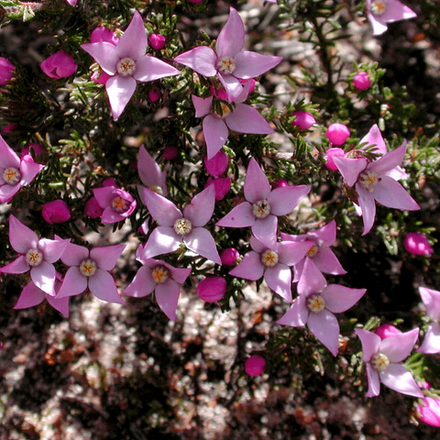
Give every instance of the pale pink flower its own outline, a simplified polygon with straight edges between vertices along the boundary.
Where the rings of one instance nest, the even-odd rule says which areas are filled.
[[[65,52],[66,51],[61,50],[53,54],[46,59],[40,63],[40,67],[46,75],[52,78],[57,79],[68,77],[72,75],[76,71],[78,67],[74,60],[72,56]]]
[[[427,354],[440,353],[440,291],[430,289],[423,287],[419,287],[419,292],[426,310],[426,312],[432,321],[426,332],[423,342],[417,351]]]
[[[101,217],[102,224],[110,224],[125,220],[128,217],[134,212],[137,204],[136,200],[128,192],[114,186],[102,186],[104,187],[92,189],[94,196],[99,205],[103,210]]]

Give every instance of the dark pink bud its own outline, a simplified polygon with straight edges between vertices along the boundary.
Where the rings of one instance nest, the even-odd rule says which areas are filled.
[[[9,124],[7,124],[2,131],[2,133],[11,133],[17,128],[17,124],[11,123]]]
[[[165,146],[163,154],[165,159],[170,161],[175,159],[178,155],[179,151],[177,147],[173,146]]]
[[[161,93],[159,89],[150,89],[148,92],[149,99],[153,102],[155,102],[159,100],[161,96]]]
[[[235,266],[240,256],[239,252],[234,248],[227,248],[221,252],[220,256],[222,263],[223,264],[227,266]]]
[[[390,324],[383,324],[376,328],[375,333],[382,339],[389,338],[387,337],[394,336],[401,333],[396,327]]]
[[[210,91],[212,95],[219,99],[228,101],[227,100],[227,92],[223,89],[217,89],[213,86],[211,84],[210,89]]]
[[[102,184],[103,187],[110,187],[110,186],[114,187],[118,187],[115,181],[115,178],[111,177],[109,177],[105,179]]]
[[[229,157],[225,154],[223,150],[221,150],[216,154],[209,160],[205,156],[204,162],[207,173],[213,177],[218,177],[224,173],[227,169],[229,164]]]
[[[347,126],[343,124],[339,123],[332,123],[328,128],[326,132],[326,136],[331,143],[338,146],[344,144],[349,137],[350,136],[350,132]]]
[[[68,77],[72,75],[76,71],[78,67],[75,62],[72,56],[67,53],[63,51],[58,51],[40,63],[40,67],[46,75],[52,78],[57,79]]]
[[[414,255],[431,255],[434,251],[429,242],[426,236],[420,233],[408,233],[405,237],[404,242],[404,246],[407,251],[408,252]]]
[[[334,148],[329,148],[326,153],[326,164],[325,164],[327,168],[333,171],[337,171],[337,167],[333,159],[335,157],[343,157],[345,154],[344,150],[338,147],[332,147]]]
[[[246,373],[250,376],[255,377],[262,375],[264,371],[267,362],[266,361],[262,356],[258,355],[252,355],[246,360],[245,365],[245,369]]]
[[[203,301],[211,303],[216,302],[222,299],[225,295],[227,288],[227,284],[226,280],[222,277],[218,276],[210,276],[201,281],[197,286],[197,292],[199,296]]]
[[[43,205],[42,211],[42,215],[45,221],[50,224],[59,223],[63,223],[69,220],[71,216],[70,213],[70,209],[68,205],[62,200],[53,200],[55,201],[48,202]]]
[[[0,57],[0,85],[6,85],[11,79],[12,78],[15,71],[16,70],[14,65],[7,59],[2,57]]]
[[[283,179],[278,179],[277,181],[273,182],[272,186],[275,188],[281,188],[288,187],[289,185],[287,181]]]
[[[99,204],[96,198],[95,197],[91,197],[85,204],[84,213],[87,217],[94,218],[102,217],[101,216],[104,210]]]
[[[429,425],[436,427],[440,427],[440,401],[432,397],[425,397],[422,399],[423,405],[419,404],[416,406],[417,412],[419,415],[419,420]]]
[[[163,35],[159,34],[151,34],[149,37],[149,41],[152,48],[156,50],[159,50],[165,47],[166,42],[166,38]]]
[[[111,78],[111,75],[110,75],[105,72],[101,70],[99,70],[92,73],[91,78],[96,83],[105,85],[109,78]]]
[[[255,79],[251,78],[252,79],[243,79],[239,78],[239,82],[244,85],[245,84],[249,82],[250,83],[249,88],[248,94],[249,92],[249,94],[253,92],[254,91],[256,82]]]
[[[231,184],[231,179],[228,177],[220,177],[213,179],[214,178],[209,178],[206,183],[205,188],[208,186],[213,184],[215,188],[215,200],[218,201],[222,200],[227,194],[229,192]]]
[[[296,116],[296,118],[292,123],[293,126],[297,126],[298,128],[302,130],[306,130],[308,129],[316,123],[316,121],[312,114],[308,112],[302,111],[297,111],[292,114],[292,116]]]
[[[92,32],[90,38],[90,42],[92,43],[103,42],[107,42],[112,44],[116,46],[119,40],[115,32],[112,31],[108,28],[104,26],[102,26],[95,28]]]
[[[353,84],[357,90],[366,90],[371,87],[372,82],[371,81],[367,73],[365,72],[359,72],[354,76],[353,80]]]

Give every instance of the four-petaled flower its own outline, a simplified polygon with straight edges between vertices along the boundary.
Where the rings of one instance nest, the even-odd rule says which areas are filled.
[[[285,241],[277,242],[274,248],[269,248],[264,244],[252,236],[250,239],[250,244],[253,250],[243,256],[242,261],[228,274],[249,280],[256,281],[263,277],[269,287],[287,301],[292,303],[292,294],[291,290],[292,280],[292,275],[290,267],[300,261],[313,243],[311,242],[301,242],[297,243],[290,241]]]
[[[419,333],[419,329],[417,328],[410,331],[392,336],[382,339],[377,334],[361,329],[354,329],[361,341],[363,350],[363,359],[366,364],[366,368],[368,384],[368,390],[365,397],[373,397],[380,394],[380,381],[386,386],[398,392],[411,396],[423,398],[424,395],[411,374],[401,363],[409,356],[418,337]]]
[[[174,321],[176,318],[176,310],[180,293],[180,288],[191,272],[191,268],[175,268],[169,264],[163,261],[152,259],[146,259],[142,257],[144,246],[140,245],[136,253],[137,259],[143,266],[139,268],[133,280],[127,288],[123,290],[123,294],[129,296],[138,298],[146,296],[154,292],[158,305],[170,320]]]
[[[430,289],[423,287],[419,287],[419,292],[426,309],[427,314],[433,320],[425,335],[423,342],[417,351],[428,354],[440,353],[440,291]]]
[[[145,54],[148,43],[147,35],[141,15],[136,11],[128,27],[116,45],[105,41],[101,42],[81,44],[81,48],[88,52],[100,66],[104,72],[111,76],[106,83],[106,89],[109,99],[113,117],[115,120],[119,118],[136,89],[137,81],[144,82],[153,81],[162,78],[176,75],[180,72],[170,65],[154,57]]]
[[[245,37],[245,28],[243,22],[238,13],[235,9],[231,7],[229,19],[226,24],[220,32],[217,39],[215,50],[207,46],[200,46],[179,55],[175,58],[175,61],[188,67],[200,74],[207,77],[218,77],[226,91],[230,102],[235,101],[242,92],[243,88],[240,80],[254,78],[261,75],[278,64],[282,61],[282,57],[259,54],[255,52],[242,50],[244,45]]]
[[[248,167],[244,185],[244,194],[246,201],[233,208],[227,215],[217,222],[217,226],[238,228],[247,227],[251,227],[253,235],[260,241],[270,248],[275,249],[277,240],[278,216],[288,215],[309,192],[311,187],[306,185],[279,187],[272,190],[268,179],[263,171],[254,158],[251,158]]]
[[[338,321],[334,314],[344,312],[356,304],[365,293],[367,289],[354,289],[335,284],[331,285],[327,285],[325,278],[312,262],[309,258],[304,264],[303,275],[298,285],[298,296],[286,314],[277,321],[278,324],[287,325],[294,327],[302,327],[307,325],[311,333],[335,356],[338,354],[339,344],[339,335],[340,329]]]
[[[69,243],[61,259],[64,264],[70,266],[65,275],[64,281],[57,294],[56,298],[68,297],[80,294],[89,288],[90,292],[98,298],[104,301],[125,304],[119,294],[114,280],[109,271],[113,269],[116,264],[117,260],[125,248],[125,244],[103,247],[96,247],[90,250],[88,248]]]
[[[186,205],[182,212],[171,201],[149,189],[143,188],[141,197],[152,217],[159,225],[152,232],[144,248],[142,259],[148,259],[159,255],[176,251],[184,244],[188,249],[220,265],[221,261],[214,239],[209,231],[204,227],[213,215],[215,204],[215,187],[211,185],[195,196],[190,204]]]
[[[93,189],[94,196],[103,211],[101,215],[101,221],[105,224],[110,224],[125,220],[125,219],[131,215],[136,207],[136,201],[128,192],[118,188],[115,186],[104,186],[99,188]]]
[[[30,184],[37,174],[41,171],[44,166],[35,162],[30,155],[26,155],[21,158],[11,149],[0,135],[0,203],[5,203],[11,200],[16,193],[20,190],[22,186],[26,186]]]
[[[57,236],[55,240],[43,238],[39,239],[36,233],[23,224],[14,216],[10,214],[9,221],[9,237],[12,248],[19,254],[19,257],[1,269],[2,273],[21,274],[30,270],[30,275],[33,282],[38,288],[50,295],[54,295],[54,288],[56,277],[56,271],[53,264],[60,259],[70,243],[70,239],[59,239]]]

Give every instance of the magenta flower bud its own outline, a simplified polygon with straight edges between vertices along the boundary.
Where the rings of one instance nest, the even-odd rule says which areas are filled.
[[[420,233],[408,233],[405,237],[404,242],[404,246],[407,252],[414,255],[428,255],[434,253],[433,249],[430,245],[426,236]]]
[[[11,79],[12,78],[15,71],[16,70],[14,65],[7,59],[2,57],[0,57],[0,85],[6,85]]]
[[[48,57],[48,58],[39,64],[44,73],[48,76],[55,79],[65,78],[70,76],[76,71],[78,67],[75,62],[72,56],[61,50]]]
[[[215,178],[220,176],[227,170],[229,163],[229,157],[225,154],[223,150],[221,150],[213,156],[209,161],[207,158],[207,156],[205,156],[204,162],[207,173],[211,176]]]
[[[262,375],[264,371],[267,362],[266,361],[262,356],[258,355],[252,355],[246,360],[245,365],[245,369],[246,373],[250,376],[255,377]]]
[[[231,184],[231,179],[228,177],[218,177],[216,178],[209,178],[205,186],[205,188],[211,185],[214,185],[215,191],[215,200],[218,201],[222,200],[227,194],[229,192]]]
[[[99,204],[96,198],[95,197],[91,197],[85,204],[84,213],[87,217],[92,218],[100,218],[104,210]]]
[[[91,74],[91,79],[96,83],[105,85],[109,78],[111,78],[112,77],[105,72],[100,70],[97,71],[93,72],[92,76]]]
[[[159,89],[150,89],[148,92],[149,99],[153,102],[155,102],[159,100],[161,96],[161,93]]]
[[[202,0],[188,0],[189,3],[198,4],[202,3],[204,1]]]
[[[169,161],[174,160],[178,155],[179,151],[177,147],[173,146],[165,146],[163,154],[165,159]]]
[[[359,72],[354,76],[353,80],[353,84],[356,89],[361,90],[366,90],[371,87],[372,83],[367,73],[365,72]]]
[[[316,121],[312,114],[308,112],[302,111],[297,111],[292,114],[292,116],[296,116],[296,118],[292,123],[293,126],[297,126],[299,129],[303,130],[307,130],[316,123]]]
[[[419,415],[419,420],[429,425],[436,427],[440,427],[440,401],[434,398],[430,397],[425,397],[422,399],[423,405],[417,405],[416,408]]]
[[[166,37],[160,34],[151,34],[149,37],[149,42],[152,48],[156,50],[160,50],[164,48],[166,43]]]
[[[244,84],[249,83],[250,83],[249,87],[248,94],[252,93],[254,91],[256,82],[254,78],[246,79],[239,78],[239,82],[244,85]]]
[[[235,266],[240,256],[239,252],[234,248],[227,248],[221,252],[220,256],[222,263],[223,264],[227,266]]]
[[[375,332],[382,340],[391,336],[397,335],[402,333],[394,326],[390,324],[383,324],[376,328]]]
[[[70,213],[70,209],[68,205],[62,200],[53,200],[55,201],[48,202],[43,205],[42,211],[42,215],[45,221],[50,224],[59,223],[63,223],[69,220],[71,216]]]
[[[331,143],[338,146],[344,144],[349,137],[350,136],[350,132],[347,126],[343,124],[339,123],[332,123],[328,128],[326,132],[326,136]]]
[[[197,292],[199,296],[203,301],[211,303],[216,302],[222,299],[225,295],[227,288],[227,282],[223,277],[219,276],[211,276],[202,280],[197,286]]]
[[[36,143],[29,143],[23,148],[20,154],[21,159],[22,158],[27,155],[30,155],[30,149],[32,148],[34,152],[35,156],[38,156],[45,152],[44,151],[44,150],[40,144]]]
[[[118,43],[119,39],[116,34],[116,33],[112,31],[108,28],[104,26],[100,26],[100,27],[95,28],[90,37],[90,42],[93,43],[104,42],[108,42],[114,45],[115,47]]]
[[[9,123],[11,124],[7,124],[2,131],[2,133],[12,133],[17,127],[17,125],[13,123]]]
[[[108,187],[112,186],[113,187],[117,187],[117,185],[114,177],[109,177],[105,179],[102,184],[103,187]]]
[[[345,154],[344,150],[338,147],[332,147],[334,148],[329,148],[326,153],[326,164],[325,164],[327,168],[333,171],[337,171],[337,167],[333,159],[335,157],[343,157]]]
[[[287,181],[283,179],[278,179],[277,181],[273,182],[272,186],[274,187],[272,188],[281,188],[288,187],[289,185]]]

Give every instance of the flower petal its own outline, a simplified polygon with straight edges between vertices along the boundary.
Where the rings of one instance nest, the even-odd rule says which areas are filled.
[[[22,160],[20,164],[20,168],[21,178],[20,182],[21,186],[26,186],[30,184],[35,177],[44,167],[43,165],[34,162],[29,160]]]
[[[151,273],[151,268],[144,266],[139,268],[134,278],[127,288],[122,291],[123,294],[129,296],[137,298],[144,297],[153,292],[158,284],[154,280]]]
[[[327,286],[327,282],[325,278],[310,258],[306,258],[300,280],[299,280],[297,288],[299,294],[308,296],[312,294],[320,293]]]
[[[137,60],[145,54],[148,43],[147,36],[142,17],[136,10],[130,23],[124,33],[120,38],[116,46],[116,51],[120,58],[128,57]]]
[[[323,310],[317,313],[310,312],[307,323],[308,327],[311,332],[323,345],[327,347],[334,356],[337,356],[339,345],[339,332],[340,330],[337,318],[330,312],[326,310]]]
[[[366,363],[366,369],[368,384],[368,390],[366,394],[366,397],[374,397],[379,395],[380,393],[380,380],[378,372],[375,371],[372,367],[370,363]]]
[[[36,286],[33,282],[29,282],[23,289],[13,309],[23,309],[33,307],[41,303],[45,298],[44,292]]]
[[[61,286],[56,296],[57,299],[67,297],[78,295],[86,290],[88,282],[88,280],[80,271],[78,267],[74,266],[69,268],[65,276]]]
[[[390,336],[382,340],[380,346],[379,351],[385,354],[391,362],[395,363],[404,361],[410,354],[418,338],[420,329],[416,328],[412,330],[404,333],[400,333],[393,336]]]
[[[253,281],[258,281],[263,275],[265,270],[265,266],[261,263],[261,255],[254,251],[250,251],[249,253],[246,253],[240,263],[229,272],[229,275]]]
[[[152,232],[145,246],[144,246],[142,258],[153,258],[158,255],[169,253],[173,252],[179,249],[182,242],[182,240],[178,237],[173,228],[164,226],[159,226]]]
[[[312,258],[315,264],[320,271],[324,273],[336,275],[342,275],[347,273],[343,268],[340,263],[336,256],[330,248],[325,245],[321,245],[319,249],[318,253]]]
[[[86,43],[81,45],[80,47],[92,56],[94,60],[98,63],[104,72],[112,76],[116,74],[117,70],[117,64],[120,58],[117,53],[116,48],[114,45],[108,42],[98,42],[96,43]]]
[[[95,261],[98,267],[102,269],[107,271],[113,269],[118,259],[124,250],[126,246],[125,244],[116,245],[103,247],[97,247],[93,248],[90,252],[90,258]]]
[[[229,135],[229,131],[223,119],[220,118],[214,115],[208,114],[203,120],[202,125],[204,138],[207,146],[207,154],[208,160],[215,156],[215,155],[225,144],[227,140]]]
[[[241,98],[244,90],[244,86],[238,79],[231,75],[225,74],[221,74],[220,71],[217,75],[227,94],[227,100],[230,102],[234,102],[238,103],[239,98]],[[244,99],[247,99],[247,94]]]
[[[277,250],[279,257],[279,261],[289,266],[293,266],[303,259],[314,243],[313,241],[303,241],[301,242],[287,241],[278,242]]]
[[[38,248],[43,252],[44,260],[50,263],[53,263],[57,261],[61,258],[70,242],[70,239],[66,239],[52,240],[43,238],[39,240],[38,244]]]
[[[388,171],[392,170],[401,164],[403,160],[406,153],[406,140],[401,146],[389,152],[375,161],[370,163],[366,169],[376,172],[378,174],[382,174]]]
[[[406,210],[420,210],[419,206],[411,196],[407,192],[400,183],[388,176],[382,174],[381,181],[374,186],[372,194],[375,200],[382,205],[392,208]]]
[[[69,299],[68,297],[62,298],[55,298],[49,295],[45,295],[45,297],[48,303],[54,308],[61,313],[66,317],[69,317]]]
[[[152,56],[145,55],[139,58],[136,62],[136,69],[133,74],[133,76],[137,81],[144,82],[148,82],[156,80],[167,77],[178,75],[181,72],[169,64],[159,59]]]
[[[184,241],[187,248],[200,255],[220,265],[222,264],[220,257],[217,250],[215,241],[211,234],[207,229],[200,227],[195,227],[187,237],[184,237]]]
[[[183,53],[177,56],[174,60],[176,62],[184,65],[190,68],[200,74],[207,77],[211,77],[216,75],[217,71],[216,65],[217,61],[217,55],[213,49],[209,47],[205,46],[200,46],[188,51]]]
[[[207,98],[202,98],[195,95],[191,95],[192,102],[195,109],[195,117],[200,118],[204,117],[210,113],[212,105],[213,97],[211,96]]]
[[[5,266],[1,268],[0,272],[5,273],[15,274],[19,274],[27,272],[30,268],[30,266],[26,260],[27,259],[23,256],[19,256],[19,257]]]
[[[89,250],[82,246],[76,245],[72,243],[68,243],[66,247],[65,251],[61,257],[61,261],[68,266],[80,266],[81,262],[89,257]]]
[[[166,195],[167,190],[166,185],[166,172],[161,170],[160,166],[156,162],[143,145],[139,148],[138,159],[138,170],[139,176],[143,184],[148,188],[159,187],[162,189],[164,195]]]
[[[266,268],[264,274],[264,278],[269,288],[275,292],[288,302],[292,302],[292,275],[291,270],[286,264],[279,263],[274,266]]]
[[[234,110],[228,115],[224,119],[229,129],[239,133],[264,134],[270,134],[275,133],[273,129],[260,113],[254,108],[246,104],[238,104]]]
[[[371,128],[367,134],[361,139],[360,144],[366,143],[365,147],[361,147],[363,152],[366,148],[374,146],[375,148],[371,151],[377,154],[385,155],[387,152],[387,148],[383,138],[380,130],[377,124],[374,124]]]
[[[8,203],[15,195],[21,188],[23,186],[19,183],[15,184],[17,185],[13,185],[5,184],[1,186],[0,187],[0,203]]]
[[[236,67],[233,73],[237,78],[246,79],[254,78],[261,75],[279,64],[284,58],[279,56],[265,55],[250,51],[242,51],[235,56]]]
[[[0,134],[0,153],[2,168],[6,169],[12,167],[18,169],[20,168],[20,159],[13,149],[8,145]]]
[[[368,161],[364,158],[351,158],[334,156],[333,160],[337,168],[346,182],[349,187],[353,186],[357,181],[360,173],[366,169]]]
[[[320,246],[323,244],[327,246],[331,246],[335,243],[336,239],[337,227],[336,222],[337,221],[333,220],[322,227],[316,230],[307,233],[307,239],[311,239],[315,240],[318,244]]]
[[[163,283],[157,285],[155,292],[156,300],[160,308],[171,321],[175,321],[176,317],[176,312],[178,301],[180,294],[180,286],[173,279],[168,279]]]
[[[270,215],[264,219],[256,219],[254,224],[251,226],[252,232],[258,240],[268,247],[269,249],[276,250],[277,246],[278,219],[275,215]]]
[[[227,57],[235,58],[236,54],[243,49],[245,38],[245,29],[244,24],[236,9],[230,7],[230,14],[227,22],[220,32],[217,38],[216,47],[218,58]]]
[[[334,313],[341,313],[349,309],[360,300],[365,293],[367,289],[355,289],[336,284],[331,284],[326,287],[321,293],[321,294],[324,299],[326,307],[328,310]]]
[[[183,211],[183,216],[189,220],[190,220],[193,226],[200,227],[204,226],[211,218],[213,214],[215,205],[215,189],[213,185],[210,185],[202,191],[195,196],[193,198],[190,204],[186,205]]]
[[[376,211],[375,201],[371,193],[364,188],[360,184],[356,184],[356,190],[359,196],[358,198],[358,202],[361,209],[364,226],[363,234],[361,235],[366,235],[371,229],[374,223]]]
[[[98,268],[93,276],[90,277],[89,282],[89,289],[91,293],[101,300],[114,303],[125,304],[124,300],[120,296],[116,287],[115,282],[111,274],[104,270]]]
[[[307,299],[302,296],[298,296],[294,301],[292,305],[288,311],[277,321],[278,324],[283,325],[288,325],[294,327],[302,327],[306,325],[308,319],[309,313],[306,303]]]
[[[130,100],[136,88],[136,80],[130,76],[124,77],[120,75],[116,75],[116,76],[109,78],[106,83],[106,90],[108,95],[113,118],[115,120],[117,120],[124,110],[126,106]]]
[[[267,200],[271,192],[271,189],[269,181],[264,172],[260,166],[253,157],[251,158],[247,169],[245,181],[243,190],[246,200],[253,204],[259,201]]]
[[[380,379],[384,385],[398,392],[408,395],[416,397],[423,398],[424,394],[416,383],[411,373],[403,366],[399,364],[390,364],[386,370],[380,373]]]
[[[361,340],[363,352],[362,355],[362,359],[366,362],[370,362],[372,357],[378,352],[380,347],[381,339],[377,334],[361,329],[356,328],[355,331],[356,334],[359,338]]]
[[[440,353],[440,326],[437,322],[433,322],[428,328],[424,338],[423,342],[417,351],[421,353],[430,354]]]
[[[42,261],[38,266],[32,267],[30,272],[31,278],[35,285],[46,293],[49,294],[54,295],[54,288],[56,277],[56,272],[55,268],[52,264],[45,261]]]
[[[12,247],[17,253],[24,254],[31,248],[37,248],[38,241],[38,237],[36,233],[29,228],[23,224],[14,216],[10,214],[9,219],[9,239]]]
[[[226,227],[239,228],[252,226],[255,222],[255,217],[252,211],[252,205],[247,202],[243,202],[235,207],[225,216],[216,223],[217,226]]]
[[[144,203],[153,219],[161,226],[171,227],[174,225],[175,221],[183,217],[182,213],[176,206],[176,205],[169,200],[153,191],[147,188],[143,188],[140,194],[142,202]]]
[[[424,287],[419,287],[419,293],[425,306],[427,314],[434,320],[438,320],[440,317],[440,291],[438,291]]]
[[[280,187],[272,190],[268,198],[268,200],[271,209],[271,213],[277,216],[282,216],[291,213],[294,209],[306,195],[310,192],[311,186],[309,185],[300,185],[296,186],[292,186]]]

